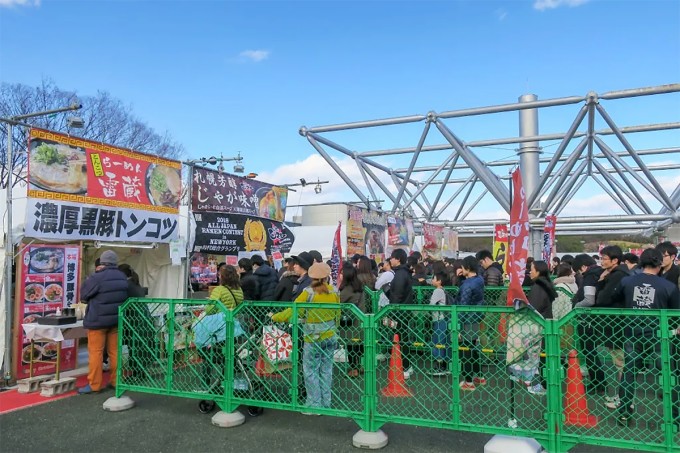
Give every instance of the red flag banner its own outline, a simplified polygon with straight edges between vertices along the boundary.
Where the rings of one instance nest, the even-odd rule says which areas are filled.
[[[545,219],[543,239],[543,248],[542,255],[543,259],[546,263],[550,263],[553,254],[555,242],[556,215],[548,215]]]
[[[332,281],[338,284],[338,277],[340,268],[340,264],[342,261],[341,234],[341,222],[339,222],[337,229],[335,233],[332,247],[331,264],[331,273]]]
[[[526,196],[522,182],[521,173],[518,167],[512,174],[513,196],[510,215],[508,271],[510,280],[509,288],[507,298],[507,302],[509,306],[513,304],[513,300],[517,298],[527,301],[527,299],[521,285],[525,275],[526,263],[529,251],[529,230],[530,226],[529,222]]]

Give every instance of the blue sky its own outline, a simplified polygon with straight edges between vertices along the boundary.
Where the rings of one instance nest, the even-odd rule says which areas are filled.
[[[246,168],[270,183],[291,183],[301,177],[333,180],[319,197],[309,189],[290,201],[306,203],[355,199],[298,131],[299,127],[331,124],[515,102],[520,95],[531,91],[542,99],[680,82],[680,1],[537,0],[515,1],[298,1],[118,1],[0,0],[0,80],[34,85],[49,76],[59,87],[87,95],[102,89],[132,106],[136,115],[161,132],[167,130],[186,147],[189,157],[242,152]],[[611,108],[618,125],[679,121],[678,96],[658,98],[638,107]],[[338,135],[338,143],[361,150],[416,146],[422,125],[398,131],[382,130],[375,134],[347,133]],[[517,135],[517,113],[496,120],[453,123],[465,141]],[[572,106],[540,119],[541,133],[566,131],[579,106]],[[669,134],[638,145],[649,147],[678,145],[678,134]],[[513,147],[489,150],[485,159],[513,156]],[[389,166],[404,167],[405,161],[394,158],[385,161]],[[421,162],[441,162],[434,154]],[[678,184],[672,174],[668,185]],[[490,203],[488,213],[498,212]]]

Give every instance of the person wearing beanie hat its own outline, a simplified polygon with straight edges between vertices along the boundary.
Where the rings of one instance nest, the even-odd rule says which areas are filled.
[[[334,362],[334,353],[338,345],[338,339],[336,331],[340,321],[340,310],[336,308],[321,308],[325,304],[337,304],[341,301],[339,295],[327,281],[332,269],[325,263],[313,263],[305,274],[311,280],[311,284],[299,294],[295,301],[297,303],[305,303],[318,304],[320,308],[302,308],[298,310],[298,317],[305,319],[302,329],[304,346],[302,359],[304,380],[306,395],[306,406],[310,408],[331,408],[332,384]],[[290,322],[293,314],[292,308],[288,308],[271,316],[273,322]],[[306,415],[313,415],[309,412],[302,413]]]
[[[310,250],[308,253],[313,260],[314,262],[318,262],[319,263],[323,262],[323,258],[320,252],[316,250]]]
[[[100,256],[100,265],[95,272],[86,279],[80,290],[81,298],[87,305],[86,313],[83,319],[83,327],[87,329],[89,362],[88,384],[78,389],[79,394],[97,393],[102,390],[103,358],[103,351],[107,349],[110,360],[111,377],[109,386],[115,387],[117,360],[118,332],[118,309],[128,297],[128,281],[126,275],[117,268],[118,258],[115,252],[108,250]]]

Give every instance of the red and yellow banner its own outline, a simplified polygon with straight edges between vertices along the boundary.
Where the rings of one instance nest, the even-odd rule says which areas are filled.
[[[181,182],[181,162],[141,153],[89,140],[35,128],[30,130],[28,150],[28,197],[83,204],[143,210],[169,214],[178,214],[182,187]]]
[[[504,274],[507,274],[507,270],[508,228],[506,224],[496,224],[494,227],[494,231],[493,254],[494,260],[502,266]]]

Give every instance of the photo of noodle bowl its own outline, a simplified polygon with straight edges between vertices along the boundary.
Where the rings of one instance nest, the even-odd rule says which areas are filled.
[[[57,357],[58,344],[55,342],[50,342],[42,345],[42,355],[44,359],[50,360]]]
[[[87,193],[87,162],[85,149],[45,140],[35,139],[30,143],[29,162],[29,183],[37,188],[53,192],[73,194]]]
[[[28,324],[37,322],[38,315],[31,314],[26,316],[25,316],[22,322],[24,324]]]
[[[31,348],[33,348],[33,360],[42,360],[42,347],[36,344],[32,346],[29,344],[22,349],[22,363],[30,363],[31,355]]]
[[[31,303],[36,303],[42,301],[44,294],[44,286],[40,284],[34,283],[30,283],[25,288],[25,298],[26,302]]]
[[[150,201],[153,205],[171,207],[177,208],[179,203],[181,188],[180,170],[163,165],[153,164],[148,167],[146,178],[146,185]]]
[[[62,285],[58,284],[49,284],[45,289],[44,295],[46,300],[50,302],[56,302],[61,301],[63,293]]]

